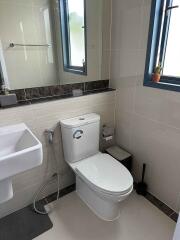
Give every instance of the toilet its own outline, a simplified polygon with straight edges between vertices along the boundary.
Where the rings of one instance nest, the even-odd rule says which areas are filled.
[[[75,173],[76,177],[76,190],[77,194],[88,207],[100,218],[107,221],[112,221],[118,218],[120,214],[120,202],[124,200],[129,196],[133,189],[133,179],[129,171],[124,166],[111,156],[99,151],[100,120],[100,115],[93,113],[81,116],[63,120],[60,121],[61,126],[63,147],[65,161],[66,161]]]

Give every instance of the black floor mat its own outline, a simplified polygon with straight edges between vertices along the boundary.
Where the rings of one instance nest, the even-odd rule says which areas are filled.
[[[31,240],[36,237],[50,229],[53,225],[48,215],[42,215],[38,214],[33,211],[31,206],[27,206],[29,207],[24,208],[1,219],[0,220],[0,240]]]

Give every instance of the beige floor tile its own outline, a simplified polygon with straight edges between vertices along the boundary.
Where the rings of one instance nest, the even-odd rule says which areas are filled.
[[[172,240],[175,224],[174,222],[144,198],[134,193],[125,201],[121,204],[121,216],[116,222],[105,222],[96,217],[78,197],[75,192],[74,192],[51,204],[49,204],[49,208],[54,207],[54,211],[49,215],[53,223],[53,228],[47,232],[36,238],[36,240],[109,240]]]

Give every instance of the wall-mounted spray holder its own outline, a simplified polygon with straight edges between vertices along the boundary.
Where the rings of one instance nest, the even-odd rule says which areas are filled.
[[[53,129],[46,129],[44,132],[44,133],[47,137],[49,143],[52,144],[53,143],[54,131]]]

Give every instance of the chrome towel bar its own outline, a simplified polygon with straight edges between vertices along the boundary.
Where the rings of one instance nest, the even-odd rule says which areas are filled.
[[[13,48],[17,46],[22,46],[22,47],[26,46],[31,47],[50,47],[50,45],[48,44],[21,44],[11,43],[10,42],[9,47]]]

